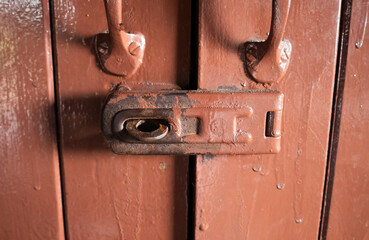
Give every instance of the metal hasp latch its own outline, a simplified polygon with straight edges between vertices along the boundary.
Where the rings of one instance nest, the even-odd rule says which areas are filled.
[[[156,92],[142,91],[112,92],[109,96],[103,111],[102,128],[106,139],[113,152],[120,154],[225,154],[249,154],[276,153],[280,152],[281,132],[281,122],[283,106],[283,94],[277,91],[269,90],[227,91],[186,91],[170,90]]]

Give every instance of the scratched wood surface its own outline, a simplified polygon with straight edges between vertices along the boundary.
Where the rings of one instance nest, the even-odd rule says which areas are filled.
[[[0,133],[0,239],[64,239],[63,221],[58,157],[56,139],[53,75],[50,38],[49,13],[48,1],[34,0],[6,0],[0,2]]]
[[[369,71],[368,67],[369,63],[369,33],[367,28],[367,24],[369,11],[369,1],[353,1],[347,60],[341,118],[339,139],[333,184],[333,188],[327,233],[327,239],[331,240],[338,239],[369,239],[369,206],[368,202],[369,196],[369,153],[368,149],[369,137],[368,123],[369,121],[369,84],[368,77]]]
[[[243,156],[206,156],[197,158],[196,185],[196,239],[317,239],[320,219],[327,153],[332,100],[332,89],[334,81],[339,20],[340,1],[292,1],[285,37],[290,40],[292,47],[291,61],[285,77],[276,84],[263,86],[248,79],[245,75],[243,57],[243,43],[251,40],[266,39],[270,24],[272,1],[211,0],[200,0],[199,71],[199,87],[205,89],[262,89],[267,88],[280,90],[285,96],[282,130],[282,151],[275,155]]]
[[[128,32],[142,32],[146,39],[146,48],[142,66],[134,76],[128,80],[103,73],[96,64],[96,59],[91,50],[91,37],[107,29],[107,23],[103,1],[75,0],[54,0],[58,86],[60,123],[66,207],[66,220],[69,239],[187,239],[187,185],[188,161],[187,157],[166,156],[138,156],[116,155],[106,146],[100,129],[101,109],[110,88],[121,82],[122,86],[132,89],[170,89],[188,86],[189,76],[190,23],[190,1],[174,0],[159,0],[155,1],[137,0],[123,1],[123,24]]]

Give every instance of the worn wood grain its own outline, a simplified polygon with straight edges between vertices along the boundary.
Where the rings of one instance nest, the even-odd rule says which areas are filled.
[[[58,156],[56,139],[54,94],[52,60],[50,38],[49,10],[48,1],[13,0],[9,1],[0,1],[0,133],[0,235],[0,239],[64,239],[64,236]]]

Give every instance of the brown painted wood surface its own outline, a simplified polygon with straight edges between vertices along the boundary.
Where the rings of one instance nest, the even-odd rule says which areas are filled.
[[[196,239],[317,239],[320,219],[332,104],[332,96],[335,71],[340,5],[340,1],[292,1],[285,37],[292,43],[292,56],[288,71],[285,76],[279,83],[271,85],[257,84],[246,77],[244,69],[242,43],[252,40],[266,39],[270,24],[272,1],[216,0],[218,1],[200,0],[199,65],[199,88],[206,89],[232,88],[237,89],[277,89],[284,93],[285,97],[282,133],[282,151],[277,155],[233,156],[199,156],[197,160],[196,183]]]
[[[52,60],[50,39],[50,25],[48,1],[40,1],[7,0],[0,2],[0,129],[0,190],[0,239],[64,239],[58,155],[56,140],[54,94]]]
[[[55,36],[57,60],[58,90],[63,170],[65,187],[66,221],[70,239],[187,239],[187,190],[188,158],[172,156],[128,156],[113,154],[105,144],[100,127],[101,111],[105,98],[112,87],[121,82],[123,87],[134,89],[170,89],[187,88],[189,81],[190,35],[190,1],[170,0],[147,1],[143,0],[133,0],[123,1],[123,21],[126,31],[144,33],[146,40],[146,48],[142,66],[133,77],[128,80],[103,73],[96,64],[96,60],[91,48],[91,40],[94,35],[107,30],[107,25],[103,1],[75,0],[54,0],[55,22]]]
[[[366,23],[369,12],[369,3],[366,1],[353,1],[353,5],[351,15],[351,22],[346,69],[346,76],[344,90],[338,148],[337,153],[333,186],[327,233],[327,239],[369,239],[369,233],[369,153],[368,149],[369,137],[368,123],[369,121],[369,83],[368,79],[369,71],[368,67],[369,61],[369,34]]]

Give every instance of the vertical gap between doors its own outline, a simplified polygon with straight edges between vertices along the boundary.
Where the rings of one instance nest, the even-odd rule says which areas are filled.
[[[194,240],[195,238],[195,227],[196,207],[196,156],[192,154],[189,158],[188,180],[188,214],[187,235],[189,240]]]
[[[65,239],[69,239],[67,219],[66,208],[65,190],[64,181],[64,171],[62,151],[61,134],[62,125],[60,118],[60,99],[58,91],[59,87],[58,80],[58,76],[57,71],[58,73],[57,55],[56,42],[55,19],[54,4],[53,0],[49,0],[50,29],[51,33],[51,44],[52,50],[51,52],[52,56],[53,74],[54,84],[54,88],[55,104],[54,104],[56,124],[56,129],[57,145],[59,160],[60,178],[62,203],[63,219],[64,231]]]
[[[191,0],[191,28],[190,59],[190,80],[189,84],[190,90],[196,90],[198,87],[198,59],[199,55],[198,51],[199,35],[199,0]],[[188,214],[187,231],[187,235],[189,240],[195,240],[196,214],[196,156],[194,155],[189,156],[188,173]]]
[[[334,177],[337,153],[339,138],[343,96],[344,89],[346,68],[348,48],[351,14],[352,4],[352,0],[342,0],[341,11],[339,35],[335,81],[332,109],[332,114],[330,132],[329,145],[326,169],[326,178],[324,188],[323,202],[322,202],[320,226],[319,233],[319,239],[324,240],[326,239],[327,235],[330,208],[334,181]]]
[[[190,57],[190,80],[189,84],[190,90],[196,90],[198,87],[198,76],[199,72],[198,65],[199,59],[198,61],[199,54],[198,50],[199,36],[199,0],[191,0],[191,35],[190,52],[191,50]]]

